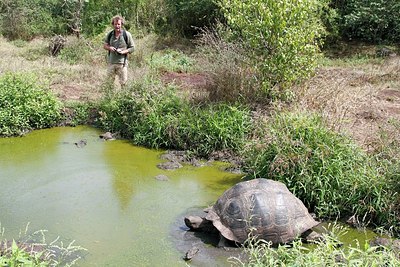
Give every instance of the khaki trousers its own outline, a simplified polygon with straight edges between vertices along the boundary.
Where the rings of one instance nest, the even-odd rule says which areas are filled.
[[[123,64],[109,64],[107,71],[107,74],[111,81],[114,82],[116,76],[118,76],[119,82],[121,86],[125,85],[127,81],[127,65],[123,66]]]

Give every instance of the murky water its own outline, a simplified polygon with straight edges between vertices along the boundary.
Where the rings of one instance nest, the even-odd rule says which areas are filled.
[[[59,235],[66,240],[76,240],[75,244],[87,248],[88,253],[78,266],[185,266],[181,249],[187,249],[184,238],[186,231],[183,220],[183,216],[197,207],[203,207],[213,203],[223,191],[239,181],[240,177],[220,170],[219,166],[208,166],[200,167],[186,166],[181,169],[170,171],[160,169],[155,166],[162,161],[159,156],[164,152],[141,148],[121,140],[103,141],[98,137],[100,132],[91,127],[78,127],[74,128],[57,128],[35,131],[22,138],[0,138],[0,221],[5,230],[5,237],[11,238],[18,236],[20,229],[24,229],[28,221],[32,230],[46,229],[49,241]],[[222,266],[226,264],[225,259],[212,259],[205,257],[206,264]],[[169,181],[160,181],[154,178],[161,173],[169,177]],[[74,143],[84,139],[88,144],[80,149]]]

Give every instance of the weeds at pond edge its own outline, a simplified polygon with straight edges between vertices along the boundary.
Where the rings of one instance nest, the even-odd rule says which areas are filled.
[[[343,246],[339,240],[347,232],[343,226],[333,225],[332,229],[329,234],[325,234],[325,242],[318,241],[315,245],[306,245],[299,239],[290,244],[285,245],[281,245],[276,248],[271,246],[271,243],[262,240],[258,241],[250,239],[245,244],[245,258],[233,257],[229,258],[229,262],[235,266],[296,266],[300,267],[313,266],[387,266],[389,267],[400,266],[400,261],[398,253],[389,247],[379,246],[372,246],[368,243],[362,244],[356,243],[356,246]]]
[[[20,231],[18,239],[9,240],[3,239],[5,230],[0,223],[0,266],[73,266],[77,264],[80,259],[82,259],[83,253],[88,250],[80,246],[74,245],[75,240],[66,243],[59,237],[50,242],[46,240],[46,234],[47,230],[39,230],[29,233],[29,222],[24,230],[25,231]]]

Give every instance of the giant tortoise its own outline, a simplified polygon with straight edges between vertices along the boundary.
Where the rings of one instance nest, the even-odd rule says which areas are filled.
[[[307,209],[301,201],[291,193],[283,183],[263,178],[259,178],[239,183],[227,190],[223,194],[212,207],[208,209],[205,217],[193,216],[189,216],[185,217],[185,223],[191,230],[200,231],[209,231],[218,230],[221,236],[221,240],[218,246],[225,246],[227,239],[242,245],[250,236],[257,240],[262,239],[270,242],[274,245],[287,243],[302,235],[308,240],[315,240],[323,237],[310,229],[320,224],[312,218]]]

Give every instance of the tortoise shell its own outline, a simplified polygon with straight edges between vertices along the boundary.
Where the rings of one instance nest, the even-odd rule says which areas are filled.
[[[274,244],[280,244],[290,242],[295,238],[318,224],[311,216],[301,200],[294,196],[282,182],[262,178],[241,182],[224,192],[223,194],[211,208],[206,215],[206,219],[212,221],[214,225],[225,238],[242,244],[250,235],[257,239],[263,239]]]

